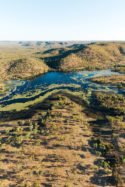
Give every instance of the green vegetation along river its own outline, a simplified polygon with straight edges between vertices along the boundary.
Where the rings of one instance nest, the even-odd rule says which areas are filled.
[[[114,86],[109,85],[105,85],[94,83],[90,80],[90,78],[101,77],[99,76],[119,75],[119,74],[110,70],[100,70],[98,71],[84,71],[69,73],[53,72],[49,72],[39,77],[37,77],[31,80],[13,80],[5,82],[7,89],[4,93],[0,95],[0,110],[3,111],[19,110],[26,109],[30,106],[36,103],[39,103],[52,94],[60,91],[67,92],[72,92],[73,94],[81,96],[81,97],[90,96],[92,92],[99,91],[107,93],[123,94],[123,90],[121,90]]]

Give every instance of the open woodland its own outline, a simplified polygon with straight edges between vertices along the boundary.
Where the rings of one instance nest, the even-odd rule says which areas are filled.
[[[54,187],[72,187],[76,186],[81,187],[110,186],[125,187],[125,42],[61,42],[38,41],[34,42],[28,41],[21,41],[19,42],[0,42],[0,187]],[[12,89],[9,84],[13,81],[18,81],[18,86],[14,87],[15,93],[24,81],[36,80],[37,77],[43,76],[50,72],[57,72],[65,74],[75,72],[85,72],[85,73],[103,70],[109,70],[117,74],[106,75],[102,75],[95,77],[91,77],[87,80],[96,85],[96,89],[91,91],[88,87],[86,92],[82,91],[79,85],[72,83],[65,82],[60,89],[60,84],[46,85],[46,89],[44,93],[44,87],[32,92],[25,91],[25,93],[21,93],[16,94],[12,97]],[[113,92],[105,92],[101,90],[101,86],[111,86],[112,90],[117,89],[117,93]],[[100,89],[97,88],[100,84]]]

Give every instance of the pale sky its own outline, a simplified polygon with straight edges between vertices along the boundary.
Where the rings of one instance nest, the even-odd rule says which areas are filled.
[[[125,0],[0,0],[0,40],[125,40]]]

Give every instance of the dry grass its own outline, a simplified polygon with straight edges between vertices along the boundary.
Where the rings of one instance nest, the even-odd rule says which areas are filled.
[[[121,88],[125,86],[125,76],[123,75],[118,75],[116,76],[114,75],[110,76],[104,76],[96,78],[92,78],[91,81],[95,82],[101,84],[99,83],[103,84],[107,84],[116,86],[121,87]]]
[[[53,102],[52,108],[45,113],[38,114],[28,121],[23,121],[19,122],[15,121],[8,123],[1,124],[0,129],[2,135],[1,138],[2,141],[0,149],[1,153],[0,167],[1,173],[0,172],[1,186],[5,187],[10,186],[66,186],[81,186],[79,187],[88,186],[94,186],[92,178],[99,169],[95,163],[97,159],[104,158],[93,154],[94,148],[91,147],[89,143],[93,135],[90,127],[89,126],[89,122],[95,120],[91,118],[86,116],[82,111],[82,107],[73,102],[69,99],[61,96],[59,100]],[[10,137],[19,137],[22,135],[23,139],[20,143],[19,140],[15,139],[8,144],[6,138]],[[104,172],[103,176],[110,176],[112,172],[106,173],[103,167]],[[100,179],[98,175],[97,180]],[[109,181],[105,181],[106,184]]]
[[[125,54],[125,44],[121,42],[121,43],[115,42],[117,43],[109,42],[106,43],[82,44],[67,46],[68,44],[64,45],[63,44],[61,48],[57,47],[56,49],[54,44],[48,46],[46,51],[46,47],[39,45],[32,44],[26,47],[22,45],[17,44],[5,45],[0,45],[0,80],[5,80],[15,78],[26,78],[38,75],[42,73],[46,72],[51,69],[51,70],[70,71],[85,70],[106,69],[110,68],[112,69],[116,69],[119,71],[124,72],[124,68],[119,67],[124,64]],[[41,60],[40,59],[44,59],[44,62]],[[21,63],[16,63],[19,62]]]

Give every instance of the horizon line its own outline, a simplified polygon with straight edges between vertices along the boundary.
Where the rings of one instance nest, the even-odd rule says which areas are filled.
[[[89,41],[97,42],[95,41],[99,42],[101,41],[102,42],[106,42],[110,41],[114,42],[117,41],[115,42],[120,41],[125,41],[125,40],[0,40],[0,42],[24,42],[22,41],[26,42],[24,41],[29,42],[35,42],[39,41],[44,42],[91,42]]]

